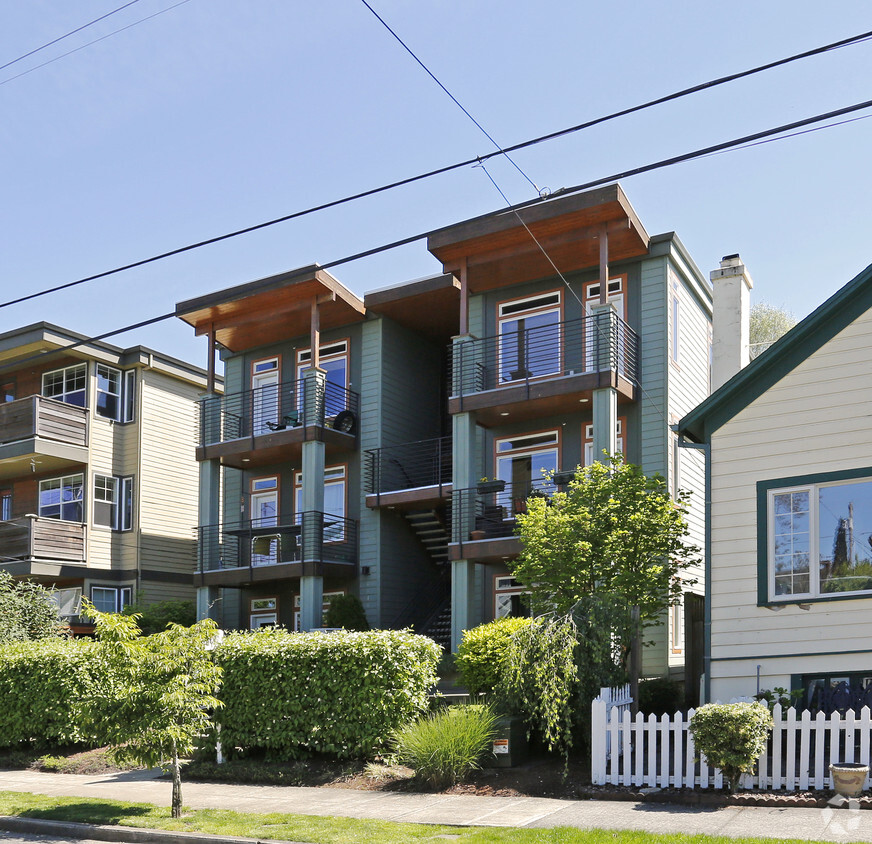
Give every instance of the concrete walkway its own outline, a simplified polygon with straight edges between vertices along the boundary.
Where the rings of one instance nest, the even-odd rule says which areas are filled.
[[[543,828],[566,826],[585,829],[634,830],[655,833],[679,833],[845,842],[872,842],[872,810],[741,807],[714,808],[690,807],[645,803],[451,795],[406,794],[325,788],[183,783],[184,805],[193,808],[219,808],[255,813],[279,812],[432,824]],[[169,806],[172,785],[148,771],[95,776],[47,774],[30,771],[0,772],[0,790],[41,793],[48,795],[115,799]]]

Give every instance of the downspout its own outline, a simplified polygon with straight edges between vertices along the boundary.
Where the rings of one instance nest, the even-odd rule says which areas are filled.
[[[709,702],[711,695],[711,620],[712,616],[711,595],[711,479],[710,442],[696,443],[687,440],[683,435],[679,434],[676,442],[680,448],[702,451],[704,456],[705,499],[704,540],[705,545],[704,568],[705,583],[704,598],[704,632],[703,674],[704,678],[703,703]]]

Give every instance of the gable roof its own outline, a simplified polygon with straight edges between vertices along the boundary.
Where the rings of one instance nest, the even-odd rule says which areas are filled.
[[[678,425],[679,432],[698,442],[707,442],[714,432],[819,349],[857,318],[872,307],[872,263],[764,352],[751,362],[681,420]]]

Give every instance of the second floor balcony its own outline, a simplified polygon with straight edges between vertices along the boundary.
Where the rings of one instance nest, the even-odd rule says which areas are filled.
[[[258,581],[273,581],[309,575],[320,575],[334,577],[353,577],[357,574],[358,551],[358,523],[354,520],[318,511],[307,511],[300,514],[288,514],[202,526],[197,529],[198,541],[197,582],[206,585],[236,585]]]
[[[88,410],[84,408],[37,395],[0,404],[0,477],[9,477],[31,471],[27,459],[40,463],[40,471],[59,469],[69,465],[87,462],[88,434]]]
[[[452,439],[446,436],[367,450],[365,467],[367,488],[367,506],[417,506],[440,501],[451,494],[452,462]]]
[[[34,515],[0,521],[0,566],[14,574],[31,575],[50,573],[52,567],[70,564],[84,564],[86,527],[83,523],[62,521],[57,519],[43,518]]]
[[[224,464],[243,469],[298,457],[304,440],[315,439],[325,441],[328,451],[352,448],[356,442],[359,408],[359,394],[328,381],[316,387],[301,379],[201,400],[197,446],[197,460],[220,458]]]
[[[600,387],[613,386],[623,400],[634,400],[639,370],[639,340],[635,332],[614,312],[602,312],[580,319],[525,328],[522,320],[513,321],[510,328],[497,335],[481,338],[459,338],[451,348],[451,377],[449,410],[453,413],[474,409],[485,424],[493,424],[510,413],[514,421],[549,413],[566,412],[577,408],[578,401]]]

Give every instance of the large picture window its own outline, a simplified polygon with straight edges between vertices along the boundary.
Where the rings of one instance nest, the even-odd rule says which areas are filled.
[[[500,303],[499,308],[499,365],[500,379],[503,383],[554,374],[561,370],[560,291],[540,296]]]
[[[83,522],[83,474],[67,476],[43,480],[39,482],[39,517],[50,518],[66,521]]]
[[[42,395],[66,403],[82,407],[86,407],[87,364],[83,363],[42,374]]]
[[[496,440],[496,477],[510,485],[512,497],[521,500],[526,499],[534,489],[549,494],[554,491],[554,484],[546,478],[546,474],[555,472],[558,468],[559,435],[557,430],[503,438]]]
[[[818,598],[857,594],[872,594],[872,477],[797,484],[767,490],[767,520],[768,595],[771,600],[794,598]]]

